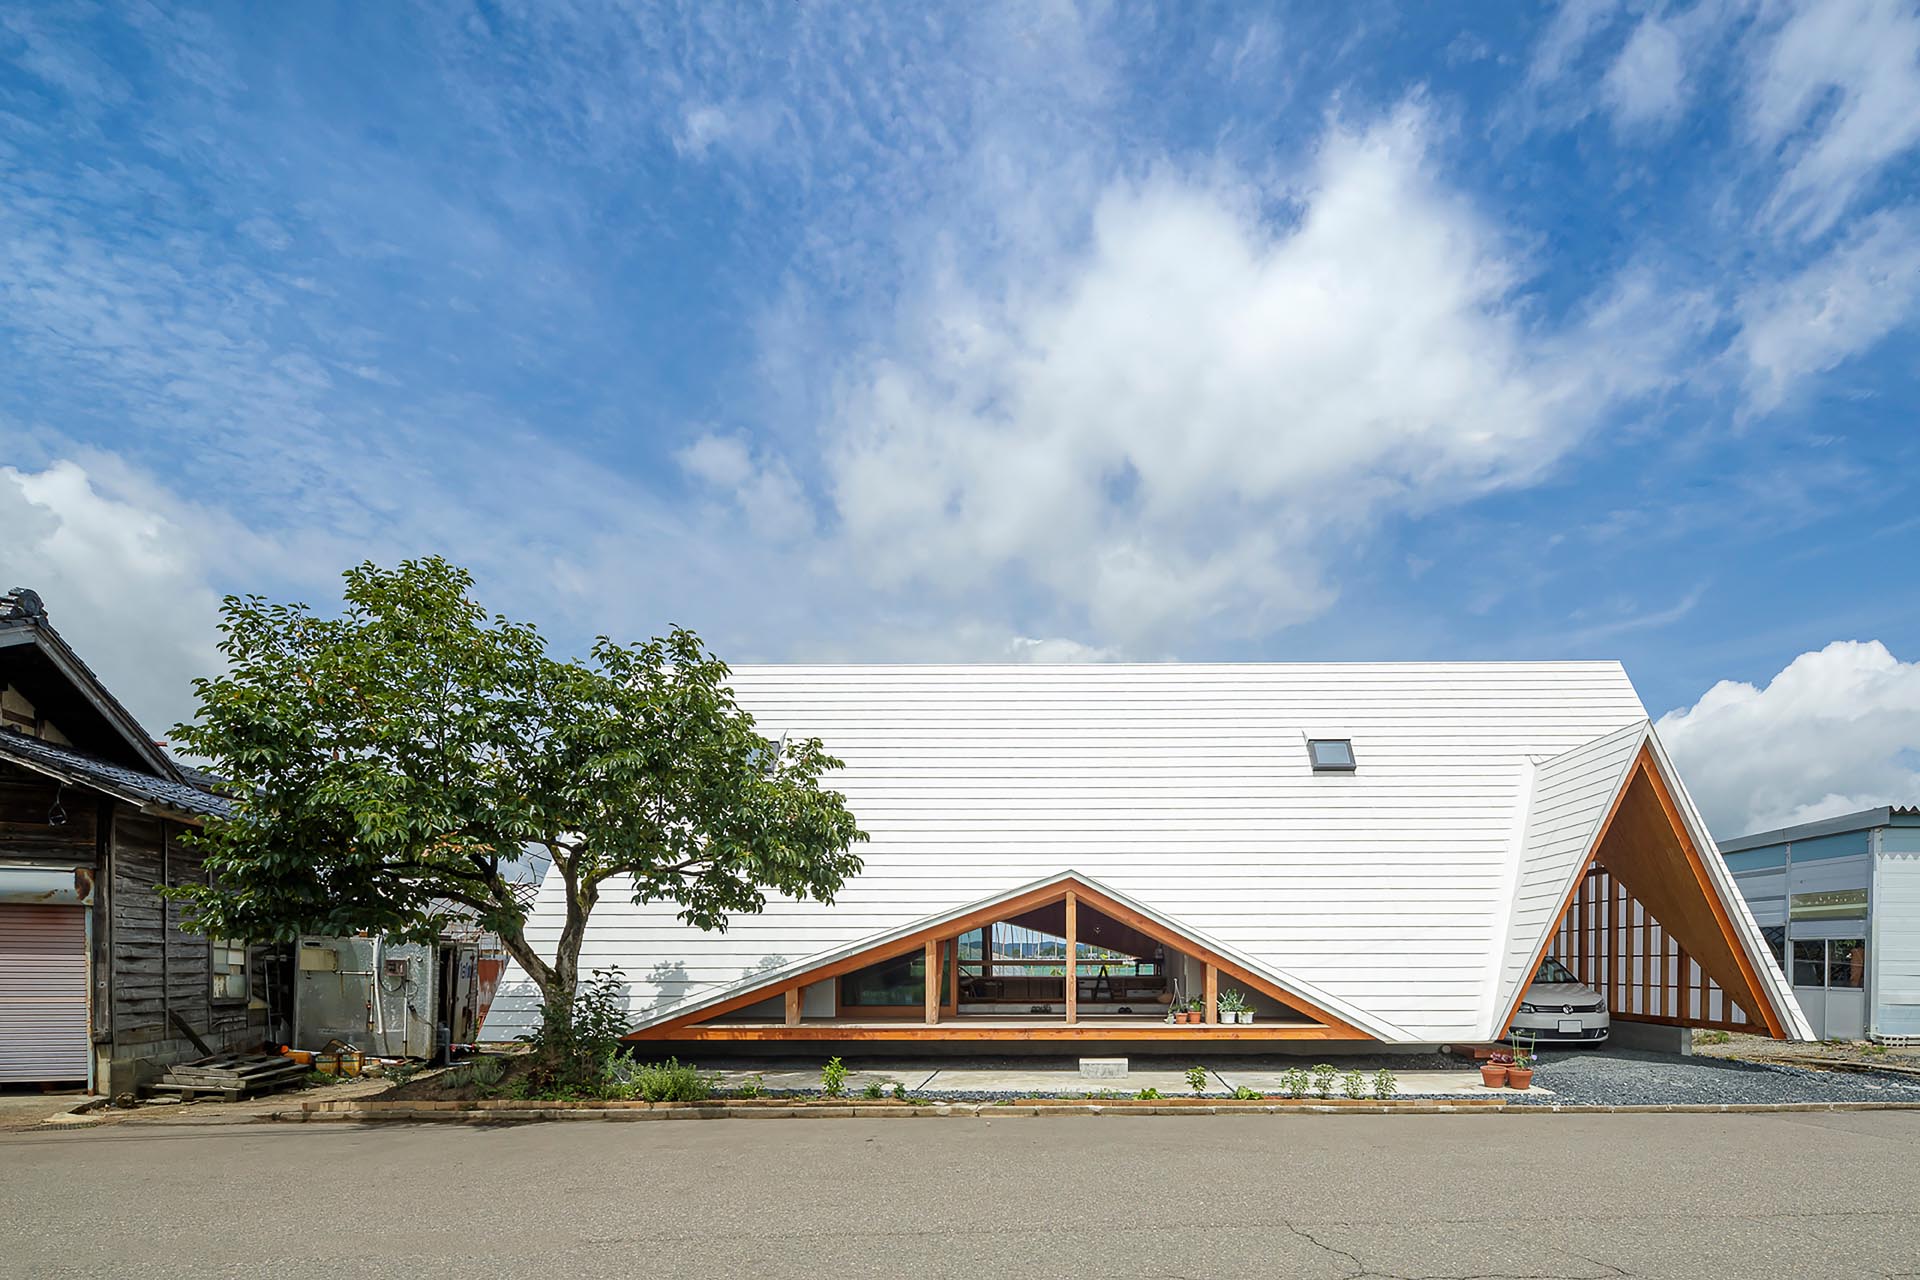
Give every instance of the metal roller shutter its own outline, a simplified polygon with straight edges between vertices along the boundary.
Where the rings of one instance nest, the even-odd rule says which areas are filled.
[[[85,906],[0,904],[0,1082],[86,1080],[89,1048]]]

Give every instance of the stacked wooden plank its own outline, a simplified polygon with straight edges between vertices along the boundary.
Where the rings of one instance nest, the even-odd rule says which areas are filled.
[[[161,1081],[148,1087],[153,1091],[179,1094],[183,1099],[219,1095],[227,1102],[287,1086],[303,1078],[310,1069],[284,1055],[252,1053],[222,1053],[191,1062],[173,1065]]]

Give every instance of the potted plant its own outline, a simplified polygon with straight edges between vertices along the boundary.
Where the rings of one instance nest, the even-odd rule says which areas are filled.
[[[1238,1014],[1244,1003],[1242,996],[1237,990],[1227,989],[1219,993],[1216,1004],[1220,1021],[1224,1024],[1232,1024],[1237,1022]]]
[[[1487,1088],[1502,1088],[1507,1084],[1511,1061],[1511,1055],[1503,1051],[1496,1051],[1481,1063],[1480,1069],[1483,1083]]]
[[[1513,1059],[1507,1070],[1507,1084],[1512,1088],[1524,1090],[1529,1088],[1534,1072],[1534,1055],[1526,1050],[1519,1050],[1514,1054]]]
[[[1185,1021],[1189,1024],[1201,1024],[1204,1020],[1204,1013],[1205,1005],[1202,997],[1194,997],[1188,1001]]]

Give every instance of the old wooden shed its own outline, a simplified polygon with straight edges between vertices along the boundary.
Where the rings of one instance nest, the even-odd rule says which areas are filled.
[[[118,1094],[133,1090],[171,1063],[216,1051],[255,1047],[285,1034],[283,971],[276,951],[202,936],[182,929],[182,907],[163,898],[160,888],[203,879],[201,860],[181,837],[226,805],[222,797],[153,740],[57,633],[36,593],[19,588],[0,594],[0,1082],[85,1083],[96,1092]]]

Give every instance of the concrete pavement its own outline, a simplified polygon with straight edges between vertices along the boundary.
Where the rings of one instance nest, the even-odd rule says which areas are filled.
[[[1132,1094],[1150,1086],[1167,1098],[1193,1095],[1182,1064],[1158,1058],[1132,1061],[1125,1077],[1085,1078],[1072,1065],[1046,1061],[1021,1064],[970,1065],[966,1060],[892,1062],[870,1069],[851,1068],[847,1083],[848,1095],[858,1097],[871,1081],[889,1093],[897,1082],[916,1092],[1018,1094]],[[1475,1063],[1466,1062],[1447,1070],[1396,1070],[1397,1091],[1402,1095],[1479,1096],[1490,1094],[1512,1096],[1511,1091],[1484,1086]],[[724,1089],[735,1089],[753,1080],[769,1090],[818,1090],[822,1085],[820,1068],[779,1062],[763,1066],[729,1066],[715,1071]],[[1207,1063],[1209,1092],[1225,1095],[1242,1086],[1269,1094],[1281,1094],[1286,1069],[1270,1060]],[[1344,1070],[1336,1078],[1333,1097],[1344,1097]],[[1362,1096],[1372,1096],[1373,1071],[1368,1070]],[[1537,1096],[1551,1096],[1551,1091],[1536,1083],[1531,1090]],[[1304,1059],[1285,1065],[1307,1070],[1312,1064]]]
[[[700,1123],[620,1126],[192,1128],[156,1126],[0,1135],[0,1277],[388,1276],[749,1277],[1303,1277],[1893,1276],[1920,1267],[1920,1200],[1911,1155],[1920,1141],[1920,1112],[1859,1114],[1643,1116],[1333,1116]]]

